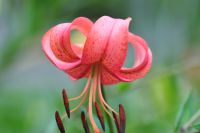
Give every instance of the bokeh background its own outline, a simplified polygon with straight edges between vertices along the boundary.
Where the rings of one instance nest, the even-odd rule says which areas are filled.
[[[200,0],[0,0],[0,133],[58,133],[54,118],[54,112],[57,110],[64,114],[64,108],[62,103],[61,92],[62,88],[67,88],[70,96],[78,95],[82,90],[86,80],[84,79],[77,82],[73,81],[66,75],[54,67],[47,59],[41,49],[41,37],[49,28],[59,23],[68,22],[79,16],[86,16],[94,21],[101,16],[106,15],[119,18],[123,18],[132,17],[130,31],[141,36],[146,39],[153,53],[153,65],[149,74],[144,78],[131,83],[123,83],[111,86],[104,86],[108,101],[112,107],[118,110],[118,104],[122,103],[125,108],[127,116],[127,133],[167,133],[180,132],[180,130],[200,108],[200,9]],[[83,107],[72,115],[72,119],[64,121],[66,129],[69,133],[80,133],[84,132],[81,124],[80,115],[80,111],[86,109]],[[130,47],[125,66],[130,66],[133,62],[134,50]],[[72,35],[76,39],[80,39],[80,35],[75,33]],[[198,119],[191,124],[193,125],[198,124]],[[194,128],[188,132],[196,131]],[[107,132],[109,133],[107,124]]]

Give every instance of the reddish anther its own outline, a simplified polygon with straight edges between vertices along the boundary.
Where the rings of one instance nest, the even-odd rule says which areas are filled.
[[[65,133],[65,129],[64,128],[63,123],[59,114],[57,110],[55,113],[55,117],[57,125],[61,133]]]
[[[85,133],[90,133],[90,130],[85,116],[85,114],[82,110],[81,114],[81,118],[84,130],[85,130]]]
[[[126,117],[123,105],[119,104],[119,114],[120,128],[120,133],[125,133],[126,119]]]
[[[120,133],[120,125],[117,114],[113,112],[112,112],[115,123],[118,133]]]
[[[95,106],[97,114],[98,117],[103,130],[105,131],[105,129],[104,118],[100,108],[97,102],[93,103],[95,104]]]
[[[68,118],[70,118],[70,111],[68,97],[66,92],[65,89],[62,90],[63,100],[65,108]]]

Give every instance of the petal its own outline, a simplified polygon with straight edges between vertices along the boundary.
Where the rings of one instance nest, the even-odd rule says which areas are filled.
[[[127,18],[126,20],[121,19],[117,19],[115,24],[114,26],[108,42],[108,45],[105,52],[102,63],[105,64],[103,65],[109,69],[109,70],[114,71],[119,70],[122,66],[125,60],[128,48],[128,30],[129,24],[131,20],[131,18]]]
[[[72,44],[71,47],[75,54],[80,58],[81,58],[83,49],[84,48],[80,45],[82,44]]]
[[[72,56],[70,57],[76,58],[80,58],[81,56],[82,55],[77,55],[73,48],[71,47],[73,47],[70,41],[70,34],[71,30],[76,29],[81,31],[79,32],[81,32],[87,37],[93,25],[92,21],[91,21],[88,19],[84,17],[79,17],[75,19],[74,20],[69,27],[70,28],[68,28],[64,31],[63,38],[63,44],[62,42],[64,49]]]
[[[56,56],[55,52],[56,54],[55,50],[54,53],[51,47],[50,36],[53,36],[50,34],[54,33],[51,31],[53,31],[57,28],[54,28],[58,26],[56,26],[50,29],[50,30],[46,32],[42,39],[42,48],[46,55],[53,64],[57,67],[62,70],[70,69],[78,65],[79,63],[80,65],[80,60],[77,61],[72,63],[66,62]],[[67,23],[65,24],[60,24],[62,25],[67,25],[65,26],[69,25]],[[62,53],[63,55],[66,53]],[[66,54],[65,56],[67,56]]]
[[[101,83],[105,85],[111,84],[115,84],[121,81],[118,77],[117,77],[110,71],[105,67],[102,67],[101,70]]]
[[[70,75],[72,79],[76,80],[82,78],[82,77],[86,77],[90,71],[91,69],[90,70],[91,66],[89,65],[83,65],[79,64],[79,65],[71,69],[66,70],[65,72]]]
[[[96,21],[91,30],[86,41],[83,51],[83,55],[81,60],[83,64],[89,64],[94,63],[100,60],[102,56],[103,55],[107,45],[109,38],[110,35],[114,24],[115,23],[115,19],[112,18],[107,16],[103,16]]]
[[[121,80],[124,81],[132,81],[137,79],[140,78],[144,77],[149,70],[151,66],[152,62],[152,55],[151,51],[148,47],[147,43],[140,37],[136,35],[129,33],[129,40],[134,48],[135,48],[136,54],[135,63],[132,68],[120,68],[122,69],[114,74]]]
[[[56,57],[63,61],[68,62],[73,62],[78,60],[78,58],[71,56],[71,54],[67,51],[64,49],[62,39],[63,34],[66,29],[69,29],[70,23],[62,23],[64,24],[60,24],[52,28],[54,29],[51,30],[50,39],[50,45],[52,50]]]

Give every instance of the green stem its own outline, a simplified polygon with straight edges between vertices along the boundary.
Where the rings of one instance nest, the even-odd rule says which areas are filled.
[[[184,133],[190,128],[194,121],[195,122],[199,117],[200,119],[200,110],[198,110],[191,118],[183,127],[181,133],[183,132]]]
[[[106,119],[107,119],[110,132],[111,133],[115,132],[114,131],[112,121],[110,117],[107,113],[105,113],[106,115]],[[102,94],[104,98],[105,101],[107,101],[104,89],[104,87],[101,83]]]

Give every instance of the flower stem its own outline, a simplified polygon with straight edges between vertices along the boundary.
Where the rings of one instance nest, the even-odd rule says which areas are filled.
[[[113,127],[112,121],[110,117],[107,113],[105,113],[106,115],[106,119],[107,119],[110,132],[111,133],[113,133],[114,132]],[[107,99],[104,91],[104,87],[101,83],[102,96],[103,95],[105,101],[107,101]]]
[[[199,117],[200,119],[200,110],[198,110],[191,118],[183,127],[181,131],[182,132],[184,133],[185,132],[190,128],[194,121],[195,122]]]

